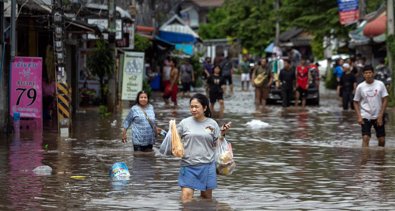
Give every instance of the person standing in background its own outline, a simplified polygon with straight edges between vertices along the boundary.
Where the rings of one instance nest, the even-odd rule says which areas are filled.
[[[248,55],[243,55],[243,58],[241,62],[240,63],[239,67],[241,71],[241,83],[242,91],[248,91],[249,89],[250,83],[250,63],[248,57]]]
[[[277,56],[277,53],[273,52],[272,55],[271,59],[269,65],[270,63],[270,68],[272,72],[274,82],[277,87],[280,85],[279,76],[279,72],[280,74],[281,69],[283,69],[284,65],[283,60]]]
[[[353,100],[355,89],[357,85],[355,76],[351,71],[351,67],[348,63],[344,63],[343,65],[343,69],[344,73],[340,81],[340,88],[342,95],[342,100],[343,110],[348,110],[349,106],[353,109],[354,109]]]
[[[213,73],[213,66],[211,62],[211,58],[210,57],[206,57],[203,63],[204,73],[203,78],[204,76],[205,85],[204,84],[205,88],[205,92],[208,97],[209,91],[209,87],[207,83],[207,80],[209,76]]]
[[[214,73],[207,78],[207,83],[209,87],[210,111],[215,112],[214,107],[216,102],[218,101],[220,106],[220,109],[219,116],[222,116],[224,111],[224,106],[223,91],[225,83],[224,79],[221,75],[221,71],[220,66],[215,66],[214,69]]]
[[[296,84],[295,103],[295,107],[297,107],[299,103],[299,99],[301,99],[302,107],[303,109],[306,106],[307,92],[309,84],[309,72],[308,68],[306,64],[306,61],[303,57],[300,63],[301,64],[296,67]]]
[[[383,82],[387,89],[387,91],[389,90],[391,81],[391,76],[390,72],[388,68],[385,64],[385,60],[384,59],[380,59],[380,61],[378,65],[376,66],[375,71],[376,69],[375,79],[379,80]]]
[[[177,65],[176,61],[177,62],[174,58],[172,58],[169,63],[171,68],[170,75],[170,80],[166,87],[165,86],[165,91],[163,95],[163,99],[164,99],[166,105],[170,104],[169,103],[169,99],[170,97],[173,103],[174,103],[174,107],[177,107],[178,105],[177,98],[178,88],[178,84],[179,72],[176,66]]]
[[[154,107],[149,103],[149,99],[148,94],[144,91],[140,91],[137,95],[135,103],[131,108],[127,116],[123,122],[122,138],[122,142],[126,143],[128,139],[127,135],[127,131],[131,126],[131,138],[133,146],[135,152],[152,152],[153,146],[156,140],[156,134],[160,133],[162,129],[156,126],[155,119]]]
[[[189,60],[186,60],[180,67],[180,78],[182,86],[182,97],[190,97],[190,93],[192,84],[195,80],[195,77],[193,67]]]
[[[222,72],[222,76],[226,82],[229,87],[229,91],[228,95],[231,96],[233,95],[233,79],[232,81],[233,73],[233,65],[231,60],[229,56],[227,56],[222,62],[220,65],[221,67]],[[224,93],[226,96],[227,91],[226,84],[225,87]]]
[[[295,71],[291,66],[290,60],[286,59],[284,59],[284,68],[280,71],[279,78],[279,85],[275,85],[279,88],[281,83],[282,106],[285,107],[283,108],[290,106],[292,97],[294,92],[295,82],[296,78],[295,73]]]
[[[268,96],[273,79],[272,74],[269,68],[268,69],[267,59],[265,58],[261,58],[261,59],[256,66],[255,66],[252,74],[252,78],[253,84],[255,88],[255,104],[257,109],[265,108],[266,104],[266,100]]]
[[[336,60],[335,65],[334,71],[334,75],[336,79],[336,85],[337,83],[336,89],[337,94],[341,99],[342,95],[340,87],[340,83],[341,77],[342,77],[344,73],[343,68],[344,60],[341,58],[340,58]]]

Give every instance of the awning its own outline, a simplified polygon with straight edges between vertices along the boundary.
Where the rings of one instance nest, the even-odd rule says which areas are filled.
[[[37,11],[45,13],[51,13],[52,11],[52,1],[50,0],[17,0],[17,4],[22,5],[27,8],[31,10]]]
[[[349,37],[351,38],[350,43],[350,47],[352,48],[356,46],[363,45],[365,45],[369,43],[370,41],[371,40],[367,37],[363,35],[363,32],[365,25],[366,27],[367,21],[364,21],[360,23],[357,28],[349,33]]]
[[[154,32],[155,30],[155,28],[154,27],[146,26],[137,25],[136,28],[136,32],[140,32],[150,34]]]
[[[101,32],[99,28],[95,25],[88,24],[82,21],[74,20],[67,18],[65,18],[66,24],[66,28],[67,32],[74,33],[79,33],[84,34],[88,32],[91,33],[100,34]]]
[[[387,25],[386,27],[387,19],[386,12],[384,12],[379,15],[379,16],[372,20],[367,23],[363,30],[363,34],[368,37],[375,37],[384,34],[386,31]]]
[[[155,36],[154,38],[154,42],[155,41],[158,43],[163,45],[167,47],[175,47],[175,44],[169,42],[160,38],[159,36]]]
[[[172,43],[195,43],[199,38],[198,34],[191,29],[181,18],[176,15],[174,15],[174,16],[161,26],[159,30],[159,36],[160,38]]]
[[[193,36],[189,34],[180,33],[176,32],[160,31],[159,32],[159,37],[164,40],[171,43],[194,43],[196,42],[196,38]]]
[[[108,10],[108,5],[104,4],[88,3],[83,6],[86,8],[100,11],[104,10]],[[125,10],[120,7],[116,6],[116,12],[118,12],[120,16],[120,18],[124,20],[128,20],[132,22],[133,22],[133,20],[131,16],[128,11]]]
[[[272,43],[271,43],[265,48],[265,52],[270,53],[276,53],[276,55],[281,56],[282,56],[282,52],[280,48],[274,45],[273,41]]]

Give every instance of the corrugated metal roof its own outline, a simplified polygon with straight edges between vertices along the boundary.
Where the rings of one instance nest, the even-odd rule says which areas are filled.
[[[225,0],[193,0],[191,1],[200,7],[219,7],[223,5],[224,1]]]
[[[190,28],[181,18],[176,15],[175,15],[171,18],[165,23],[160,27],[160,31],[173,32],[187,34],[191,35],[196,38],[199,38],[199,35]]]

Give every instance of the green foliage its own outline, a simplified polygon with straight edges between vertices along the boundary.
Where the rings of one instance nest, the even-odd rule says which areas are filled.
[[[91,72],[93,75],[98,77],[99,79],[100,86],[101,92],[101,99],[102,103],[105,103],[106,97],[106,88],[105,83],[104,81],[105,77],[110,77],[113,75],[114,71],[114,65],[113,50],[105,40],[101,39],[96,42],[96,49],[90,54],[88,54],[87,63],[87,67]]]
[[[272,12],[273,8],[273,2],[269,1],[255,0],[227,0],[222,7],[212,11],[208,15],[208,24],[199,27],[199,33],[203,39],[212,39],[229,37],[232,38],[238,38],[243,46],[252,52],[257,54],[261,54],[264,52],[264,48],[270,43],[274,36],[274,24],[275,19]]]
[[[333,33],[336,37],[341,38],[348,38],[348,31],[347,27],[340,25],[339,21],[338,8],[337,1],[317,0],[306,0],[300,1],[288,0],[284,0],[282,5],[280,8],[279,13],[281,16],[281,24],[287,26],[291,26],[301,28],[307,31],[312,33],[314,37],[317,36],[322,39],[326,35]]]
[[[322,38],[321,38],[317,36],[317,37],[314,38],[311,44],[312,49],[314,57],[315,57],[315,61],[316,60],[324,59],[324,48],[322,42]]]
[[[391,36],[387,36],[387,44],[389,47],[390,54],[392,61],[392,67],[389,68],[394,71],[391,71],[391,78],[394,79],[395,77],[395,39],[395,35],[389,35]],[[391,107],[395,107],[395,85],[393,81],[390,86],[389,95],[389,106]]]
[[[220,8],[211,11],[208,15],[208,24],[200,25],[199,32],[203,39],[210,39],[230,37],[239,39],[243,47],[247,49],[254,54],[262,55],[266,46],[275,39],[275,23],[277,19],[280,20],[280,31],[283,32],[292,27],[299,27],[310,33],[314,36],[313,47],[314,52],[320,59],[322,52],[320,45],[324,36],[331,34],[339,38],[348,38],[349,27],[342,26],[339,22],[338,8],[337,1],[319,0],[305,0],[301,1],[289,0],[282,0],[279,11],[274,11],[274,4],[276,0],[225,0],[224,5]],[[378,3],[372,3],[369,0],[368,8],[377,7]]]
[[[107,117],[111,115],[111,112],[108,112],[108,107],[104,105],[100,105],[99,108],[99,113],[101,117]]]
[[[335,75],[333,73],[332,69],[328,69],[327,73],[326,71],[325,83],[325,87],[329,89],[336,89],[337,85],[337,83]]]
[[[143,90],[148,94],[146,95],[151,96],[152,90],[151,86],[150,85],[147,80],[144,79],[143,82]]]
[[[202,80],[203,72],[203,66],[201,61],[200,63],[200,57],[202,56],[196,55],[195,55],[190,58],[191,66],[192,64],[193,68],[195,76],[195,80],[194,87],[201,87],[203,84]]]
[[[135,35],[134,51],[141,52],[146,52],[144,51],[151,47],[152,43],[149,39],[140,35],[136,34]]]

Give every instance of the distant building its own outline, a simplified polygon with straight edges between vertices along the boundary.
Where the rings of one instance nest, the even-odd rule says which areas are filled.
[[[222,6],[224,2],[224,0],[186,0],[181,3],[179,12],[180,16],[183,20],[186,23],[193,29],[198,29],[200,24],[205,23],[207,23],[207,15],[210,11],[211,10]]]

